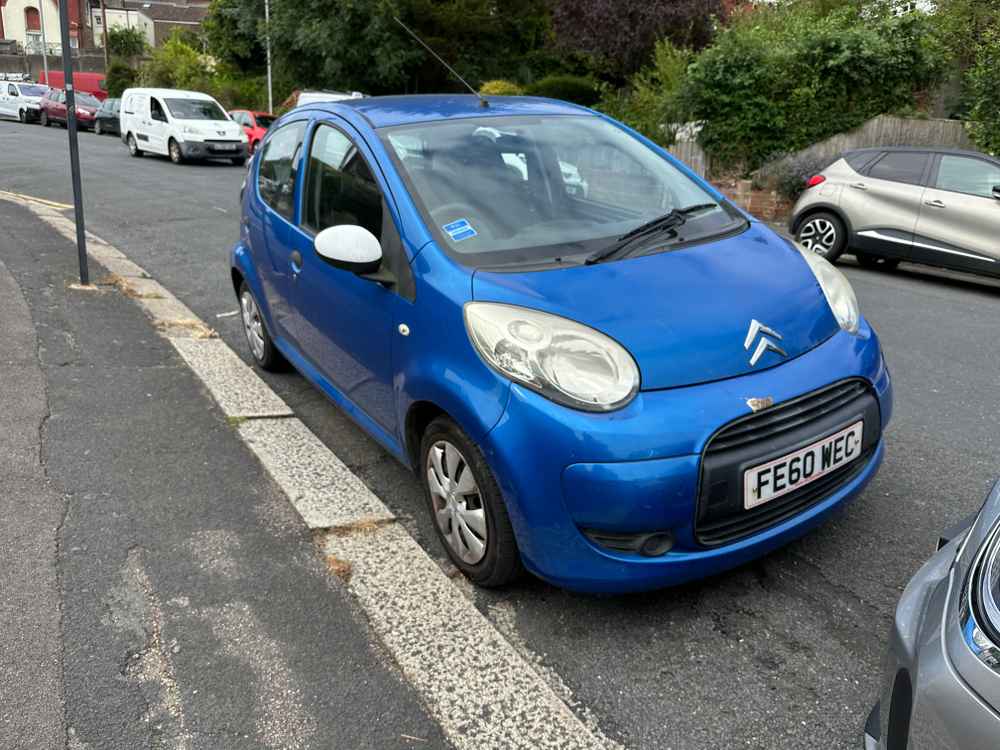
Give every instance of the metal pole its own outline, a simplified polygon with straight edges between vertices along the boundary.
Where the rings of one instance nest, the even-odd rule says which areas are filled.
[[[108,35],[106,8],[105,0],[100,0],[100,5],[102,18],[103,40],[105,71],[107,75],[109,64]]]
[[[39,16],[43,48],[42,52],[43,60],[43,66],[45,77],[45,84],[51,87],[51,82],[49,76],[49,71],[47,59],[47,42],[45,28],[45,20],[43,8],[46,0],[39,0]]]
[[[89,277],[80,173],[75,95],[73,80],[73,67],[69,23],[68,2],[73,0],[63,0],[59,5],[63,68],[64,72],[67,115],[67,125],[72,183],[73,188],[80,283],[85,286],[89,284]]]
[[[267,73],[268,105],[268,113],[274,113],[273,101],[272,78],[271,47],[270,25],[269,0],[265,0],[266,47]]]

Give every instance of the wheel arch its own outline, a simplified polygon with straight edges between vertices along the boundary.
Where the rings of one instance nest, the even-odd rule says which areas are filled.
[[[811,205],[800,213],[794,217],[791,227],[792,234],[796,235],[803,222],[818,213],[830,213],[837,217],[844,225],[847,235],[847,248],[851,247],[851,241],[854,235],[853,225],[847,215],[839,206],[829,203],[817,203]]]

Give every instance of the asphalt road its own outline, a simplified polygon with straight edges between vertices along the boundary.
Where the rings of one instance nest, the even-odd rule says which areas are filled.
[[[863,311],[881,335],[896,389],[896,408],[883,469],[861,498],[836,519],[797,543],[754,564],[708,581],[650,594],[603,598],[571,594],[530,578],[503,592],[474,592],[479,608],[565,692],[574,708],[628,748],[694,748],[857,747],[865,715],[876,695],[881,657],[892,612],[903,585],[931,551],[938,532],[978,507],[993,477],[1000,473],[1000,420],[995,383],[1000,357],[994,344],[1000,312],[1000,284],[906,264],[893,274],[861,270],[848,259],[841,265],[853,283]],[[236,317],[216,318],[237,308],[228,277],[226,253],[237,237],[242,169],[224,164],[175,166],[157,156],[131,160],[119,139],[81,135],[87,227],[125,252],[207,321],[243,356],[244,344]],[[266,377],[316,434],[374,490],[432,555],[442,560],[415,479],[296,374]],[[0,122],[0,188],[60,202],[71,202],[65,131]]]

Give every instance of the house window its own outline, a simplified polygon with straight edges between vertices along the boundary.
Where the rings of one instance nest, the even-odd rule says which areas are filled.
[[[39,10],[36,8],[30,7],[25,9],[25,28],[28,33],[41,31],[41,27]]]

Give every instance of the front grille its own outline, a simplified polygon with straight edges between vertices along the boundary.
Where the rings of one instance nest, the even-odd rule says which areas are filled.
[[[710,441],[706,453],[718,453],[749,444],[771,439],[805,424],[815,421],[863,396],[869,389],[862,380],[848,380],[822,390],[778,405],[736,421],[721,430]]]
[[[881,417],[877,400],[871,388],[865,381],[852,378],[734,421],[722,428],[710,439],[703,456],[700,488],[695,526],[695,538],[701,546],[710,547],[732,542],[777,524],[799,513],[828,496],[857,475],[871,459],[880,437]],[[746,470],[804,447],[861,419],[864,424],[861,456],[826,476],[756,508],[745,510],[743,502],[743,474]]]

